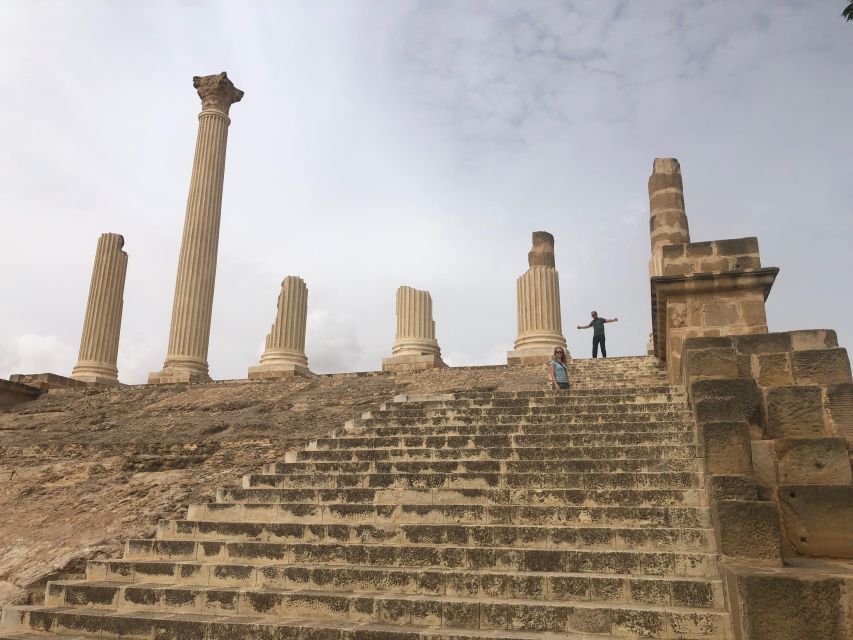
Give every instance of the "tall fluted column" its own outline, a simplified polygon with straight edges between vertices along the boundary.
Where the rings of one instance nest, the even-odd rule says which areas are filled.
[[[194,162],[188,198],[176,283],[168,350],[163,370],[149,375],[149,383],[188,382],[210,380],[207,361],[218,247],[226,148],[230,106],[243,98],[243,91],[237,90],[224,72],[216,75],[193,78],[193,83],[202,101]]]
[[[650,276],[662,276],[662,250],[663,246],[690,242],[688,222],[685,210],[682,176],[679,161],[674,158],[656,158],[653,165],[653,172],[649,179],[648,186],[650,205],[651,259],[649,265]]]
[[[402,285],[396,292],[396,308],[397,330],[391,358],[383,358],[382,365],[383,371],[399,371],[438,368],[447,366],[441,358],[441,352],[435,336],[435,324],[432,313],[432,300],[429,292]]]
[[[514,351],[508,352],[508,364],[532,364],[550,361],[555,347],[562,347],[569,358],[565,339],[562,332],[559,285],[559,276],[555,268],[553,236],[549,232],[539,231],[533,233],[533,249],[528,253],[529,270],[517,279],[517,312],[518,334],[514,344]]]
[[[306,284],[300,277],[288,276],[282,283],[281,292],[278,299],[276,319],[272,326],[271,331],[266,337],[265,348],[258,366],[250,367],[248,375],[250,379],[278,377],[288,377],[298,375],[312,375],[307,366],[308,362],[305,353],[305,342],[307,318],[307,300],[308,292]]]
[[[72,372],[72,378],[83,381],[104,384],[117,384],[117,361],[123,304],[123,294],[125,283],[128,256],[123,250],[124,238],[119,234],[105,233],[98,240],[82,334],[78,361]]]

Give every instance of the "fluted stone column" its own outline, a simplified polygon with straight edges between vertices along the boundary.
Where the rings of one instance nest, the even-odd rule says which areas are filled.
[[[653,165],[653,172],[649,179],[648,186],[650,206],[651,259],[649,265],[650,276],[662,276],[662,248],[667,245],[686,243],[690,242],[688,222],[685,210],[682,176],[679,161],[674,158],[656,158]]]
[[[282,283],[281,292],[278,299],[276,319],[266,339],[265,348],[258,366],[250,367],[248,375],[250,379],[279,377],[289,377],[299,375],[313,375],[308,368],[308,362],[305,353],[305,343],[307,316],[307,300],[308,292],[306,284],[300,277],[288,276]]]
[[[185,219],[175,290],[168,350],[163,370],[149,375],[149,383],[189,382],[210,380],[207,361],[217,257],[223,185],[230,106],[243,98],[243,91],[237,90],[224,72],[216,75],[192,78],[202,102],[196,148]]]
[[[533,232],[533,249],[528,253],[529,270],[517,279],[517,312],[518,332],[513,351],[508,352],[507,358],[508,364],[530,364],[548,362],[557,346],[562,347],[569,358],[566,342],[562,332],[559,285],[559,276],[555,268],[554,253],[554,238],[550,233],[542,231]]]
[[[98,240],[82,334],[78,361],[72,372],[72,379],[101,384],[118,384],[117,360],[123,305],[123,293],[125,284],[128,255],[123,251],[124,239],[120,234],[104,233]]]
[[[382,371],[400,371],[438,368],[447,366],[441,358],[441,352],[435,336],[435,323],[433,319],[431,294],[427,291],[418,290],[407,286],[402,286],[397,289],[396,300],[396,309],[397,329],[391,357],[382,359]]]

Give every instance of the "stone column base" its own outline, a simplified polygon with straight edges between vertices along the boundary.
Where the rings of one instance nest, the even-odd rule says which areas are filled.
[[[553,359],[554,347],[541,347],[537,348],[521,349],[507,352],[507,365],[527,365],[548,363]],[[568,349],[564,348],[566,359],[571,359]]]
[[[383,358],[382,363],[382,371],[400,372],[430,369],[443,368],[447,367],[439,355],[431,354],[429,355],[400,355]]]
[[[249,380],[258,379],[265,379],[284,378],[300,376],[314,376],[315,374],[309,370],[307,366],[296,364],[272,364],[268,365],[261,365],[250,367],[248,373]]]
[[[164,369],[163,371],[150,373],[148,377],[148,384],[169,384],[184,383],[211,382],[210,376],[202,373],[183,370],[168,370]]]
[[[96,375],[78,375],[72,375],[73,379],[96,385],[100,385],[119,386],[120,384],[116,378]]]

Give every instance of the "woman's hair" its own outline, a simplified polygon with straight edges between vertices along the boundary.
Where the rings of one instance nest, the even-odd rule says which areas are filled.
[[[565,363],[565,351],[563,348],[559,347],[555,347],[554,352],[554,357],[561,362]],[[560,354],[558,359],[557,354],[559,350]]]

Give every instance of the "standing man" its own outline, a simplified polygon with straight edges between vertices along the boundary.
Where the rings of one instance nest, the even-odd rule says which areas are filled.
[[[605,333],[604,324],[618,321],[618,318],[610,319],[599,318],[596,311],[592,311],[591,314],[592,319],[590,323],[584,326],[578,325],[576,329],[594,328],[593,338],[592,357],[597,358],[599,344],[601,347],[602,357],[606,358]]]

